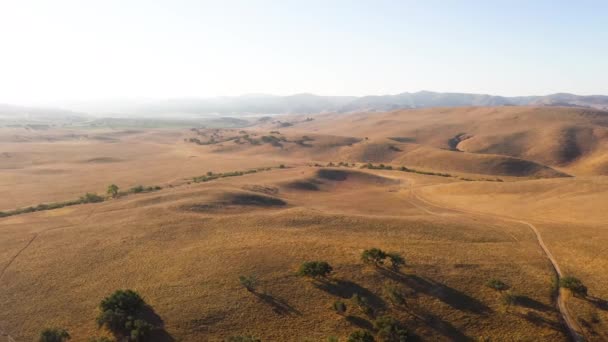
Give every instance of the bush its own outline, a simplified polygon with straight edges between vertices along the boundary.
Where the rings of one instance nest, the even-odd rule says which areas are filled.
[[[59,328],[48,328],[43,330],[40,334],[38,341],[41,342],[63,342],[69,340],[71,337],[67,331],[67,330]]]
[[[339,315],[343,315],[346,313],[347,307],[345,303],[341,301],[338,300],[333,303],[333,307],[337,314],[338,313]]]
[[[405,264],[405,260],[400,254],[392,252],[388,253],[378,248],[371,248],[363,251],[361,257],[362,261],[366,263],[372,263],[377,266],[383,265],[387,258],[391,263],[391,267],[396,270]]]
[[[588,290],[586,286],[577,278],[571,276],[568,276],[561,278],[559,284],[561,288],[565,288],[569,290],[576,296],[586,296]]]
[[[327,262],[323,261],[310,261],[302,264],[298,272],[299,275],[314,278],[325,277],[329,275],[333,270],[333,269]]]
[[[366,263],[373,263],[377,265],[380,265],[384,263],[384,259],[386,259],[387,255],[385,252],[380,249],[376,248],[370,248],[372,249],[367,249],[362,252],[361,259]]]
[[[374,325],[375,329],[379,332],[377,334],[383,341],[392,342],[403,342],[407,341],[408,337],[408,332],[398,321],[393,318],[389,316],[382,316],[375,320]]]
[[[253,292],[255,291],[255,288],[257,284],[257,279],[253,276],[245,276],[241,275],[240,277],[239,275],[239,281],[241,285],[245,287],[248,291]]]
[[[486,284],[486,286],[495,290],[499,291],[503,291],[508,289],[508,285],[506,284],[502,281],[498,279],[490,279]]]
[[[134,193],[140,193],[144,191],[144,187],[141,185],[137,185],[139,186],[132,187],[129,191],[129,192]]]
[[[375,340],[372,334],[367,331],[362,330],[358,330],[350,334],[347,341],[350,342],[375,342]]]
[[[391,263],[391,265],[393,269],[398,270],[401,266],[405,265],[405,260],[401,255],[397,253],[391,252],[392,253],[387,253],[387,256]]]
[[[356,293],[351,297],[351,302],[352,302],[354,306],[358,307],[363,313],[369,316],[373,314],[373,310],[369,303],[369,302],[366,297],[363,297]]]
[[[285,167],[285,165],[284,164],[280,164],[279,167],[279,168],[284,169]]]
[[[86,193],[85,195],[80,198],[80,202],[83,203],[94,203],[103,202],[104,200],[104,198],[94,193]]]
[[[384,289],[391,303],[395,305],[404,305],[405,303],[405,298],[401,291],[397,288],[394,286],[387,285]]]

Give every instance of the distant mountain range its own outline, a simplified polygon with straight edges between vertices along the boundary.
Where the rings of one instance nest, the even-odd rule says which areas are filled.
[[[311,94],[298,94],[287,96],[261,95],[248,95],[229,97],[199,98],[180,98],[165,100],[153,100],[86,102],[63,106],[66,110],[97,115],[123,117],[129,115],[144,117],[189,117],[201,115],[205,116],[212,115],[231,116],[277,114],[310,114],[326,112],[335,112],[386,111],[398,109],[436,107],[533,105],[538,106],[572,106],[608,110],[608,96],[600,95],[583,96],[565,93],[560,93],[544,96],[531,96],[509,97],[480,94],[456,93],[443,93],[426,91],[411,93],[404,93],[393,95],[367,96],[358,97],[352,96],[323,96]],[[0,105],[0,113],[7,110],[12,107]],[[21,108],[19,111],[23,114],[29,110]],[[34,109],[39,114],[41,109]]]
[[[322,96],[311,94],[299,94],[287,96],[257,95],[248,95],[233,97],[175,99],[154,102],[132,108],[132,113],[143,114],[153,114],[172,113],[236,115],[241,114],[310,114],[322,112],[339,112],[384,111],[408,108],[471,106],[498,106],[521,105],[558,106],[573,106],[588,107],[598,109],[608,109],[608,96],[597,95],[585,96],[563,93],[541,96],[508,97],[479,94],[455,93],[442,93],[426,91],[411,93],[404,93],[393,95],[369,96],[358,97],[350,96]]]

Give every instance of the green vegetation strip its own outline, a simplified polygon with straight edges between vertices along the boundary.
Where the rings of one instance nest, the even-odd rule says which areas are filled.
[[[57,209],[69,206],[90,203],[95,203],[104,202],[107,198],[94,193],[87,193],[76,200],[65,201],[61,202],[45,203],[33,206],[6,211],[0,211],[0,218],[33,212]],[[112,197],[121,197],[131,194],[157,191],[163,189],[159,186],[153,186],[145,187],[140,185],[135,187],[134,187],[125,192],[118,192],[118,187],[116,187],[116,194],[110,194],[110,190],[108,190],[108,194]]]
[[[133,187],[126,191],[120,191],[116,185],[113,184],[109,186],[107,191],[108,197],[104,197],[94,193],[87,193],[76,200],[40,204],[36,206],[32,206],[6,211],[0,211],[0,218],[40,211],[51,210],[76,205],[90,203],[96,203],[103,202],[110,198],[117,198],[133,194],[157,191],[163,188],[159,186],[149,186],[145,187],[141,185]],[[265,171],[269,171],[275,168],[286,168],[282,163],[279,167],[270,167],[254,169],[243,171],[237,171],[222,173],[218,173],[208,172],[206,175],[192,178],[194,182],[205,182],[221,178],[240,176]]]
[[[378,164],[380,165],[373,165],[372,163],[368,163],[361,166],[361,168],[366,169],[392,170],[406,172],[435,176],[445,177],[458,178],[464,181],[475,181],[475,179],[460,177],[448,173],[444,173],[424,171],[413,169],[403,166],[398,168],[394,168],[390,165]],[[478,179],[484,181],[488,181],[503,182],[503,180],[499,178],[493,179],[489,178]],[[341,162],[338,166],[342,166]]]
[[[236,171],[221,173],[217,173],[209,172],[205,175],[191,178],[196,183],[202,182],[206,182],[221,178],[233,177],[256,173],[258,172],[269,171],[275,168],[286,168],[282,163],[279,167],[270,167],[253,169],[242,171]]]

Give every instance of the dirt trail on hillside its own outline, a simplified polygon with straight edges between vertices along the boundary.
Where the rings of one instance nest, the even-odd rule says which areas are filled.
[[[557,278],[558,284],[563,274],[556,260],[546,245],[539,231],[532,223],[515,218],[493,214],[470,211],[439,205],[421,197],[415,192],[413,183],[410,183],[409,190],[411,199],[410,203],[420,209],[432,215],[443,215],[452,213],[456,213],[489,217],[500,220],[522,224],[530,228],[535,235],[539,245],[550,262]],[[556,301],[559,312],[571,338],[576,342],[581,342],[585,341],[581,328],[576,320],[571,314],[569,310],[561,288],[558,288]],[[424,206],[431,206],[435,210],[430,210]],[[442,210],[445,212],[437,212],[436,209]]]

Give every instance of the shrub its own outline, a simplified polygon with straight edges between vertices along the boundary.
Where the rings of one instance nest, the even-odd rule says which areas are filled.
[[[40,334],[38,341],[41,342],[63,342],[69,340],[71,337],[67,331],[67,330],[59,328],[48,328],[43,330]]]
[[[561,278],[559,284],[561,288],[565,288],[569,290],[576,296],[586,296],[588,290],[586,286],[577,278],[571,276],[568,276]]]
[[[254,292],[257,284],[257,279],[253,276],[245,276],[241,275],[240,277],[239,275],[239,281],[241,285],[251,292]]]
[[[405,298],[401,291],[397,288],[394,286],[387,285],[384,289],[390,301],[395,305],[401,305],[405,304]]]
[[[377,265],[379,265],[383,264],[384,260],[387,256],[385,252],[380,249],[376,248],[370,248],[372,249],[367,249],[362,252],[361,258],[364,262],[369,263],[373,263]]]
[[[85,195],[80,198],[80,202],[83,203],[94,203],[103,202],[104,200],[104,198],[94,193],[86,193]]]
[[[350,342],[375,342],[375,340],[372,334],[367,331],[362,330],[358,330],[350,334],[347,341]]]
[[[323,261],[310,261],[308,262],[304,262],[300,267],[298,274],[302,276],[305,276],[313,278],[325,277],[331,273],[333,269],[327,262]]]
[[[391,252],[392,253],[387,253],[387,256],[391,263],[392,268],[396,270],[400,268],[401,266],[405,265],[405,260],[401,255],[397,253]]]
[[[144,187],[141,185],[137,185],[139,186],[132,187],[129,191],[132,193],[140,193],[144,191]]]
[[[503,291],[508,289],[508,285],[506,284],[502,281],[498,279],[490,279],[486,284],[486,286],[495,290],[499,291]]]
[[[280,164],[279,167],[279,168],[284,169],[285,167],[285,165],[284,164]]]
[[[351,297],[351,300],[354,306],[358,307],[363,313],[369,316],[373,314],[373,310],[370,305],[366,297],[363,297],[356,293]]]
[[[403,342],[407,341],[408,337],[408,332],[398,321],[393,318],[389,316],[382,316],[374,321],[374,328],[378,331],[377,335],[384,341],[391,342]]]
[[[333,307],[337,314],[338,313],[339,315],[343,315],[346,313],[347,307],[345,303],[341,301],[338,300],[333,303]]]
[[[115,198],[118,196],[119,192],[119,188],[117,185],[113,184],[112,184],[108,186],[107,190],[107,194],[113,198]]]

